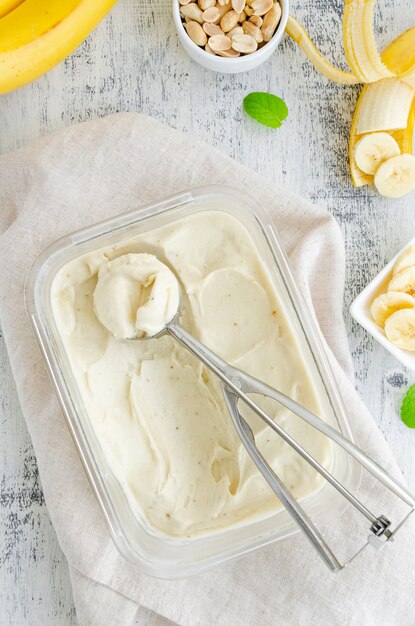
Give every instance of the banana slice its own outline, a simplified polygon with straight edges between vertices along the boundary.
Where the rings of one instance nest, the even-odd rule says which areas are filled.
[[[411,308],[415,308],[415,298],[406,293],[390,291],[390,292],[381,295],[373,301],[370,311],[375,323],[381,327],[384,327],[386,320],[394,313],[399,310]]]
[[[374,175],[380,164],[384,161],[392,157],[397,156],[401,153],[398,143],[387,132],[379,132],[366,135],[357,142],[354,148],[354,155],[355,161],[360,170],[367,174]]]
[[[387,338],[396,346],[405,350],[415,351],[415,310],[411,309],[406,309],[395,312],[385,321],[385,333]]]
[[[411,246],[405,250],[398,258],[393,268],[393,276],[415,265],[415,246]]]
[[[411,295],[415,295],[415,267],[412,266],[394,275],[389,283],[388,288],[388,292],[392,291],[397,292],[401,292],[408,293]]]
[[[403,196],[415,188],[415,156],[408,154],[401,154],[384,161],[378,168],[375,174],[374,183],[379,193],[385,197],[396,198]]]

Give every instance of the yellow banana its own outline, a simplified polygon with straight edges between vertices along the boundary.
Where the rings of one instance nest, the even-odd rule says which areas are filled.
[[[21,4],[24,0],[0,0],[0,18],[4,17],[6,15],[12,11]]]
[[[411,91],[409,77],[415,73],[415,26],[397,38],[386,47],[381,56],[382,62],[394,73],[401,78],[391,78],[372,84],[364,86],[356,106],[351,128],[349,147],[349,154],[350,170],[353,184],[357,187],[373,183],[373,177],[362,172],[355,163],[354,154],[355,145],[363,135],[365,131],[387,130],[392,137],[396,140],[403,154],[411,154],[413,149],[413,134],[415,126],[415,83]],[[362,111],[365,115],[367,125],[368,119],[372,126],[362,126]],[[376,100],[374,94],[377,94]]]
[[[359,187],[373,183],[373,176],[365,174],[357,167],[354,154],[357,142],[368,132],[387,131],[397,142],[402,153],[412,153],[412,145],[415,122],[415,92],[408,87],[408,93],[405,89],[405,94],[412,93],[410,101],[407,94],[404,100],[394,98],[394,94],[399,93],[393,89],[397,86],[391,83],[391,88],[387,93],[385,90],[384,109],[381,105],[382,97],[378,98],[379,107],[373,107],[372,91],[377,88],[378,83],[364,85],[357,104],[352,122],[349,145],[349,161],[352,180],[355,187]],[[365,127],[360,126],[362,119],[362,111],[369,125]],[[404,85],[400,79],[387,79],[387,82],[392,81]],[[384,124],[385,119],[390,119],[389,123]],[[361,132],[365,128],[366,132]]]
[[[55,17],[59,14],[63,18],[53,24],[46,20],[50,26],[49,30],[45,31],[34,39],[30,38],[31,23],[21,22],[15,33],[16,42],[26,42],[6,51],[0,51],[0,93],[11,91],[39,77],[65,58],[75,47],[79,45],[116,2],[116,0],[67,0],[58,3],[60,7],[52,12]],[[26,0],[26,2],[6,17],[0,20],[0,24],[10,18],[27,4],[34,8],[35,0]],[[41,21],[36,21],[38,33],[42,30]],[[8,41],[10,47],[12,35],[10,33]],[[69,13],[68,6],[72,7]]]
[[[403,81],[414,89],[415,89],[415,68],[410,71],[406,73],[401,76],[402,81]]]
[[[415,98],[414,98],[411,109],[409,113],[407,125],[405,129],[394,131],[390,133],[392,137],[396,140],[400,148],[402,153],[406,153],[411,154],[413,151],[413,138],[415,126]]]
[[[415,26],[406,31],[385,48],[382,54],[382,60],[387,67],[392,69],[402,80],[415,89]]]
[[[393,72],[401,77],[415,68],[415,26],[414,26],[403,33],[388,45],[381,54],[381,58],[384,64]]]
[[[384,64],[398,75],[404,81],[410,84],[409,79],[415,70],[415,26],[403,33],[388,45],[383,51],[381,56]],[[391,132],[392,137],[398,142],[402,153],[413,153],[413,138],[415,126],[415,97],[408,116],[408,122],[406,128]]]
[[[375,0],[345,0],[343,23],[343,35],[345,54],[352,73],[345,72],[336,68],[324,58],[314,45],[305,29],[293,17],[288,19],[286,31],[299,46],[314,65],[316,69],[334,82],[348,84],[365,83],[357,103],[351,127],[349,146],[349,162],[353,184],[357,187],[374,183],[376,164],[382,164],[388,160],[387,146],[393,146],[396,152],[399,148],[400,153],[393,155],[398,165],[409,160],[403,155],[412,153],[413,132],[415,125],[415,26],[409,29],[395,40],[380,54],[377,49],[373,27],[373,13]],[[356,164],[356,155],[365,166],[362,171]],[[399,145],[388,139],[385,133],[391,136]],[[386,160],[381,162],[384,154]]]
[[[71,13],[81,0],[61,0],[57,3],[56,0],[26,0],[22,4],[0,20],[0,53],[8,52],[33,41],[58,25],[67,15]]]
[[[387,46],[380,56],[377,49],[373,27],[373,13],[375,0],[345,0],[343,23],[343,32],[344,46],[346,58],[351,69],[351,73],[345,72],[336,68],[324,58],[315,46],[304,27],[293,18],[289,16],[286,31],[299,46],[317,69],[327,77],[335,82],[344,84],[369,83],[383,79],[398,76],[415,88],[415,27],[409,29]]]

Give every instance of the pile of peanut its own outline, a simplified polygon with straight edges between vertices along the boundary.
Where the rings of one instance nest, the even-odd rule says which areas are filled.
[[[180,6],[180,12],[184,27],[192,41],[210,54],[233,58],[252,53],[267,43],[273,36],[281,18],[281,7],[278,1],[270,0],[179,0]]]

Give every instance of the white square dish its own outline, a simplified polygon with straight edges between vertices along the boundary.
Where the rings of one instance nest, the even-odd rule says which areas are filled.
[[[375,323],[371,316],[370,309],[371,305],[375,298],[383,293],[387,290],[387,285],[392,275],[393,268],[398,258],[406,249],[415,244],[415,237],[405,245],[375,277],[357,297],[353,302],[350,308],[350,312],[353,318],[368,332],[391,354],[406,367],[415,371],[415,352],[406,351],[392,344],[387,338],[383,329]]]

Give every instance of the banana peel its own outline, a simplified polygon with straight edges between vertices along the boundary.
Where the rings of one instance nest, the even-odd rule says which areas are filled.
[[[21,24],[14,34],[8,28],[8,35],[0,46],[0,95],[14,90],[34,80],[48,71],[60,62],[82,42],[113,6],[117,0],[68,0],[52,3],[57,6],[52,11],[55,20],[50,20],[43,15],[44,19],[42,23],[42,14],[36,15],[32,11],[45,5],[44,0],[27,0],[0,20],[0,33],[2,27],[8,24]],[[20,13],[28,18],[33,17],[28,21],[16,20]],[[36,34],[35,39],[30,35],[33,31],[34,26]],[[48,30],[41,26],[47,22]],[[13,48],[13,36],[16,40]]]
[[[1,18],[8,14],[21,4],[24,0],[0,0],[0,18]]]
[[[298,21],[291,17],[288,18],[286,32],[299,46],[316,68],[320,72],[334,82],[342,84],[372,83],[385,78],[389,78],[397,75],[394,65],[395,58],[391,58],[392,63],[388,64],[384,58],[378,53],[373,28],[373,13],[375,0],[345,0],[343,23],[343,39],[346,59],[351,70],[351,73],[337,69],[319,52],[305,29]],[[403,52],[410,47],[412,35],[403,36],[400,46]],[[394,57],[397,49],[388,55]]]
[[[413,139],[415,127],[415,97],[408,118],[408,123],[405,129],[390,132],[391,135],[397,142],[400,147],[402,153],[413,154]]]
[[[54,0],[25,0],[24,2],[0,20],[0,54],[14,50],[31,42],[42,36],[47,32],[55,27],[71,13],[80,2],[80,0],[61,0],[59,3]],[[27,24],[31,27],[22,28],[22,24]]]
[[[345,0],[345,4],[343,22],[343,40],[346,59],[354,75],[358,77],[360,82],[369,83],[394,76],[394,72],[389,69],[382,60],[380,55],[377,50],[374,34],[373,25],[373,13],[375,0]]]
[[[415,27],[412,27],[403,33],[390,44],[385,49],[382,54],[382,60],[386,66],[394,71],[394,73],[415,90]]]
[[[357,76],[351,73],[345,72],[336,68],[323,57],[314,44],[304,27],[294,18],[290,16],[287,21],[286,32],[295,42],[309,59],[317,70],[324,75],[331,81],[341,84],[356,84],[362,81]]]
[[[381,55],[382,62],[394,73],[402,78],[404,75],[409,73],[415,69],[415,25],[400,35],[385,48]]]

